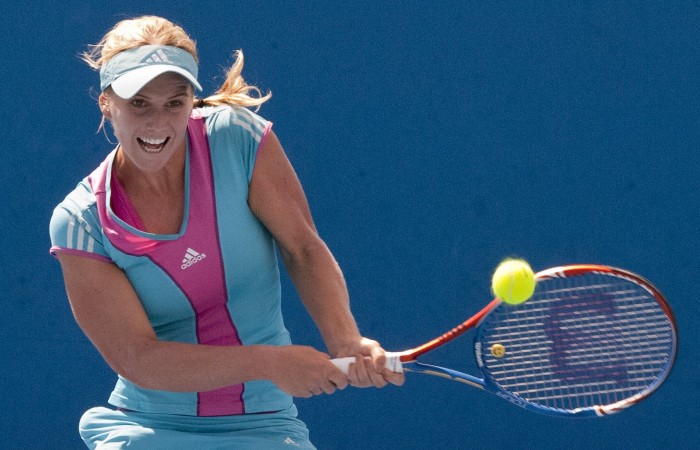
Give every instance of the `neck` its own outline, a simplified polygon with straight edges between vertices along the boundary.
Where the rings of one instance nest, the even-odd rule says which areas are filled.
[[[166,196],[173,193],[177,193],[182,191],[184,184],[184,172],[186,156],[185,146],[183,145],[182,149],[172,156],[163,168],[153,172],[145,171],[136,166],[124,153],[119,146],[114,161],[114,170],[125,190],[131,195],[138,193],[146,193],[153,196]]]

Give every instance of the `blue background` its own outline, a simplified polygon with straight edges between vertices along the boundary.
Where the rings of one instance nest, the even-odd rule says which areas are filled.
[[[76,427],[83,410],[105,402],[115,377],[73,322],[57,264],[48,254],[48,223],[53,207],[112,147],[97,130],[100,118],[95,102],[99,79],[76,56],[122,18],[148,13],[163,15],[182,25],[199,43],[202,82],[208,95],[217,88],[236,48],[246,51],[246,80],[274,93],[260,113],[272,121],[306,189],[318,227],[343,268],[361,330],[395,351],[418,344],[464,320],[489,299],[489,274],[502,257],[525,256],[536,269],[574,262],[606,263],[631,269],[654,281],[670,300],[678,319],[682,342],[675,370],[659,392],[635,408],[603,420],[561,420],[533,414],[484,393],[438,378],[413,375],[402,388],[351,390],[297,402],[319,449],[373,448],[634,449],[688,448],[698,444],[699,368],[693,349],[698,347],[698,244],[700,8],[698,1],[445,1],[260,2],[28,1],[1,4],[0,83],[0,196],[0,239],[4,255],[0,299],[4,311],[0,355],[0,447],[10,449],[81,449]],[[285,278],[286,317],[296,342],[324,348]],[[434,358],[467,371],[473,371],[469,337]]]

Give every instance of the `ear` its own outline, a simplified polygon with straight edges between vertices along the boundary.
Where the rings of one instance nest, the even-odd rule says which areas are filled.
[[[100,109],[102,113],[107,119],[111,119],[111,115],[109,103],[109,98],[103,91],[99,96],[98,100],[98,104]]]

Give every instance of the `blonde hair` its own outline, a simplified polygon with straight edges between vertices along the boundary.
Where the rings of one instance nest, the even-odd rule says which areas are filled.
[[[178,47],[190,53],[198,63],[197,49],[195,41],[188,36],[184,29],[161,17],[153,16],[144,16],[120,21],[95,45],[90,45],[88,50],[80,55],[82,60],[95,70],[99,70],[104,64],[119,53],[133,48],[145,45],[161,45]],[[227,105],[250,107],[258,107],[271,97],[271,92],[263,95],[260,89],[246,83],[242,76],[244,60],[243,52],[239,49],[235,54],[235,61],[227,72],[225,81],[215,94],[202,99],[194,99],[194,107]]]

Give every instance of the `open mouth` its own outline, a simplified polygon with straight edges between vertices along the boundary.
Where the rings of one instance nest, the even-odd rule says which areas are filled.
[[[157,153],[161,151],[165,146],[168,142],[170,138],[166,138],[157,139],[145,138],[137,138],[137,140],[140,145],[146,152],[151,153]]]

